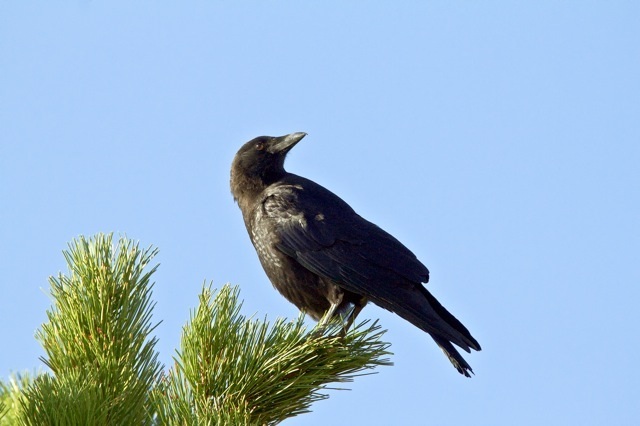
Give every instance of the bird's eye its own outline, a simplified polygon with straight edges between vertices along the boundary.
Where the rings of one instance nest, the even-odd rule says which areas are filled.
[[[255,146],[255,149],[259,151],[260,151],[264,150],[265,146],[266,145],[262,142],[258,142]]]

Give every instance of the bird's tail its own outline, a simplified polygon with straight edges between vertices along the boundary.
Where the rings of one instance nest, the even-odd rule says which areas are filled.
[[[393,297],[370,297],[370,300],[382,307],[396,313],[403,318],[431,335],[431,336],[443,351],[455,368],[462,374],[468,377],[473,372],[470,366],[462,357],[453,344],[468,352],[472,350],[481,351],[480,345],[463,324],[441,305],[438,301],[424,286],[411,283],[403,283],[406,285],[397,285]],[[397,299],[404,302],[398,304]]]
[[[481,346],[464,325],[444,307],[438,301],[427,289],[421,286],[422,291],[430,308],[430,315],[434,313],[445,323],[440,327],[433,323],[438,331],[426,330],[442,350],[453,365],[459,372],[467,377],[471,377],[469,373],[473,373],[472,368],[459,353],[452,343],[454,343],[469,353],[471,349],[481,351]]]
[[[442,350],[449,360],[461,375],[462,374],[467,377],[471,377],[470,373],[474,374],[471,367],[451,343],[451,342],[438,336],[431,334],[431,335],[434,340]]]
[[[445,323],[456,331],[461,342],[457,339],[448,339],[464,349],[465,351],[470,352],[468,348],[480,351],[481,347],[475,338],[470,333],[466,327],[454,316],[445,308],[439,302],[424,286],[420,286],[422,291],[426,298],[429,305],[435,312]]]

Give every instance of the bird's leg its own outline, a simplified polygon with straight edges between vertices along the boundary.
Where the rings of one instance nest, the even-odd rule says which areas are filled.
[[[321,320],[322,325],[326,325],[328,322],[332,320],[336,312],[336,311],[341,304],[344,296],[341,292],[335,296],[335,300],[331,302],[330,301],[330,306],[329,308],[325,313],[322,319]]]
[[[364,307],[364,305],[354,305],[354,306],[349,315],[343,327],[342,332],[342,336],[345,336],[355,320]]]
[[[361,297],[358,301],[353,303],[354,307],[349,314],[345,323],[343,327],[342,334],[344,336],[347,334],[348,330],[353,324],[356,318],[368,302],[367,297]]]
[[[325,313],[318,323],[317,333],[322,334],[326,328],[327,324],[332,320],[338,308],[342,302],[343,298],[342,294],[337,296],[335,301],[331,302],[329,309]]]
[[[335,314],[336,310],[341,303],[342,301],[342,296],[340,296],[339,300],[335,302],[331,303],[330,307],[325,314],[321,320],[323,325],[327,323],[332,319]]]

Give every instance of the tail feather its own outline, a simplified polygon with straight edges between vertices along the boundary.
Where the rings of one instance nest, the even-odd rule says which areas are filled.
[[[457,342],[453,341],[466,351],[470,352],[469,348],[477,351],[481,351],[481,346],[464,325],[452,314],[445,308],[439,302],[427,289],[421,286],[422,292],[426,298],[428,303],[435,313],[446,323],[458,333],[458,337],[469,347],[462,346]],[[472,368],[453,345],[451,340],[444,335],[440,335],[436,333],[429,333],[459,373],[467,377],[471,377],[470,373],[473,374]]]
[[[469,373],[473,374],[473,371],[471,367],[455,348],[448,340],[432,335],[432,337],[459,373],[467,377],[472,377]]]
[[[405,286],[398,286],[392,298],[370,297],[371,301],[384,308],[390,310],[429,334],[439,346],[456,369],[462,374],[470,378],[473,370],[460,354],[453,344],[468,352],[472,350],[481,351],[481,346],[462,323],[445,308],[437,300],[424,286],[414,284]]]
[[[445,308],[439,302],[427,289],[422,286],[420,286],[429,304],[438,315],[449,325],[462,335],[463,338],[470,348],[480,352],[481,346],[464,325],[453,315]]]

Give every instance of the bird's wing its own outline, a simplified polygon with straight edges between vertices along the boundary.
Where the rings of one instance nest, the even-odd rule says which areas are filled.
[[[295,187],[282,187],[270,192],[263,202],[264,213],[275,220],[278,239],[277,248],[295,259],[310,271],[339,283],[346,289],[356,293],[385,297],[385,293],[394,291],[394,283],[400,285],[417,284],[428,281],[429,274],[428,270],[409,249],[392,236],[380,228],[356,214],[347,204],[338,197],[321,187],[310,188],[308,183],[303,190]]]
[[[344,289],[363,296],[382,307],[396,313],[439,339],[443,338],[456,344],[466,351],[481,348],[462,324],[440,304],[421,284],[428,281],[429,271],[408,248],[382,229],[360,217],[341,199],[322,187],[312,186],[307,181],[305,186],[282,186],[268,192],[262,204],[263,212],[275,225],[276,247],[315,274],[331,280]]]

